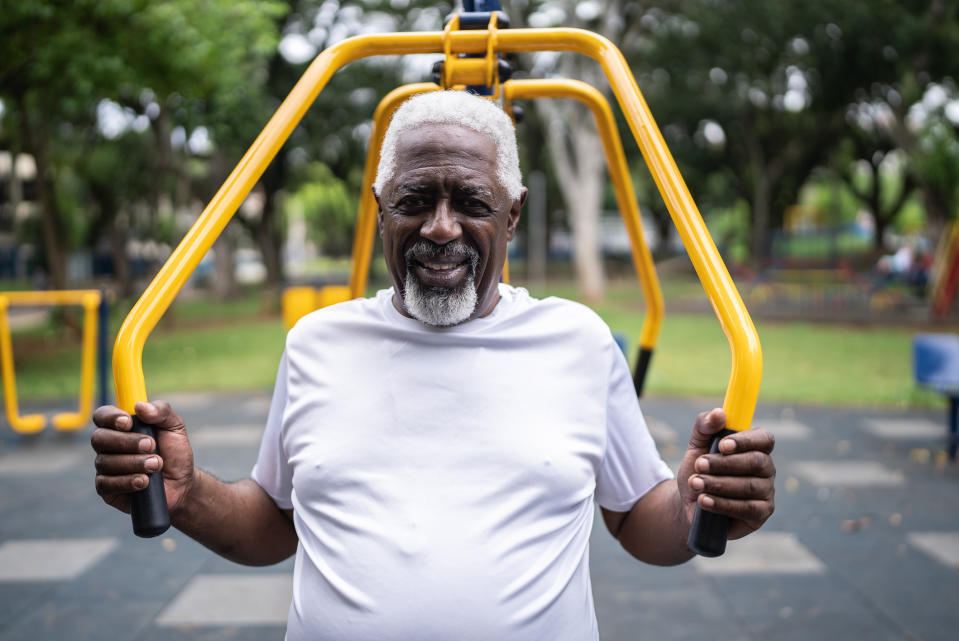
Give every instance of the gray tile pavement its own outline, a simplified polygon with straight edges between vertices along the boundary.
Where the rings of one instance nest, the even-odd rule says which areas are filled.
[[[591,543],[593,585],[602,638],[607,641],[642,639],[776,640],[841,638],[937,641],[956,638],[959,618],[959,468],[942,459],[945,425],[936,433],[940,412],[889,412],[776,405],[760,405],[755,423],[777,433],[777,512],[761,533],[729,545],[728,555],[714,560],[700,559],[676,568],[647,567],[628,558],[597,521]],[[225,561],[176,531],[144,541],[131,535],[128,517],[105,507],[94,494],[89,432],[19,436],[0,426],[0,640],[61,640],[108,639],[144,641],[281,639],[293,561],[268,568],[245,568]],[[269,401],[266,393],[237,396],[181,395],[173,400],[190,427],[199,464],[225,479],[246,477],[253,463]],[[655,399],[642,403],[665,457],[675,466],[696,413],[719,402]]]

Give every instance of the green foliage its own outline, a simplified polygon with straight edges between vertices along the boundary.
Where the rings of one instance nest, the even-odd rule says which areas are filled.
[[[764,370],[759,400],[871,406],[943,406],[942,397],[920,391],[912,381],[910,367],[911,328],[865,328],[838,325],[758,321],[757,328],[763,348]],[[144,363],[149,394],[189,391],[268,389],[272,384],[285,337],[280,319],[263,317],[255,295],[223,307],[204,300],[177,302],[172,318],[165,318],[145,346]],[[668,309],[649,372],[648,393],[722,398],[728,381],[730,356],[728,344],[714,315],[673,313]],[[17,358],[17,384],[22,399],[73,398],[79,385],[79,346],[71,340],[52,335],[49,344],[26,354],[23,348],[24,334],[14,334],[14,353]],[[595,308],[614,331],[626,334],[630,342],[629,357],[634,358],[635,343],[644,319],[638,289],[631,283],[612,286],[608,300]],[[698,282],[667,280],[664,284],[667,299],[704,296]],[[574,286],[557,284],[536,295],[576,295]]]
[[[37,162],[39,202],[45,228],[54,232],[42,235],[43,250],[50,261],[55,286],[64,286],[61,254],[82,241],[95,242],[96,234],[110,227],[120,208],[139,204],[156,212],[163,193],[176,203],[175,161],[169,137],[171,128],[179,123],[191,129],[240,84],[264,79],[264,57],[274,51],[278,40],[275,23],[286,9],[284,3],[247,0],[166,0],[158,3],[147,0],[80,0],[68,3],[39,0],[6,6],[0,16],[0,98],[4,105],[0,145],[30,153]],[[112,157],[98,124],[98,110],[107,99],[130,118],[140,116],[134,131],[154,128],[154,146],[118,144]],[[134,199],[128,182],[116,179],[128,168],[137,168],[139,192]],[[91,147],[97,150],[93,168],[85,166]]]
[[[338,255],[349,254],[352,244],[358,198],[345,181],[334,176],[327,165],[320,163],[313,163],[306,168],[304,179],[298,188],[285,199],[284,207],[287,217],[300,215],[306,219],[308,236],[325,254]]]
[[[745,0],[673,0],[642,5],[635,41],[620,43],[694,195],[706,211],[725,208],[738,197],[751,205],[752,252],[761,252],[768,239],[764,227],[777,228],[782,224],[782,216],[816,168],[829,162],[832,151],[852,134],[854,125],[846,116],[850,105],[875,99],[916,100],[930,83],[950,73],[928,53],[939,50],[957,37],[955,3],[923,3],[892,0],[836,2],[820,0],[798,3],[758,3]],[[911,83],[918,88],[908,92],[902,85]]]
[[[729,208],[717,208],[711,211],[709,217],[709,228],[711,236],[725,259],[737,263],[745,263],[749,256],[749,204],[740,198]]]
[[[623,50],[693,193],[727,255],[739,260],[771,241],[764,228],[777,229],[805,183],[818,180],[817,167],[838,171],[870,159],[877,150],[905,155],[898,178],[882,177],[881,207],[890,210],[894,228],[911,228],[923,220],[954,216],[959,208],[959,153],[956,130],[939,105],[917,131],[906,127],[906,116],[934,84],[956,99],[954,53],[959,47],[959,4],[913,0],[811,0],[801,3],[759,3],[746,0],[602,0],[600,12],[579,11],[575,0],[515,0],[503,4],[518,27],[550,20],[557,26],[580,26],[608,33]],[[33,0],[9,3],[0,14],[0,147],[34,152],[50,178],[62,246],[55,251],[101,244],[111,230],[173,242],[182,230],[173,226],[173,212],[207,201],[298,79],[312,55],[345,37],[375,30],[440,29],[454,2],[370,0],[360,2],[220,0]],[[279,249],[283,209],[303,205],[317,239],[328,252],[347,249],[354,201],[359,195],[370,119],[377,100],[400,83],[426,80],[426,71],[393,57],[356,62],[334,75],[259,183],[267,204],[261,219],[241,221],[262,249]],[[548,170],[542,126],[533,109],[522,126],[524,167]],[[888,108],[898,129],[881,134],[856,122],[853,106]],[[124,113],[130,127],[108,136],[97,127],[97,109],[106,100]],[[668,227],[665,210],[646,171],[641,171],[637,192],[642,205]],[[202,128],[209,132],[212,148],[200,151],[171,142],[174,135],[186,137]],[[16,231],[19,238],[39,246],[44,225],[36,219]],[[523,56],[519,71],[549,72],[561,67]],[[330,173],[300,187],[300,176],[322,163]],[[284,57],[283,39],[299,41],[305,55]],[[852,193],[843,191],[839,219],[848,220]],[[897,202],[899,192],[918,188],[920,196]],[[870,181],[860,172],[855,189],[866,192]],[[640,165],[636,146],[625,140],[635,166]],[[557,183],[551,175],[549,202],[556,202]],[[590,61],[579,70],[596,72]]]
[[[949,218],[959,217],[959,125],[951,125],[941,120],[934,120],[925,124],[919,134],[919,151],[914,162],[914,170],[941,201],[943,213]],[[953,99],[959,100],[954,94]]]

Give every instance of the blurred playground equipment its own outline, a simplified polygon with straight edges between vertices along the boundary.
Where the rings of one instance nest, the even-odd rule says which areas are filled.
[[[938,316],[946,316],[954,305],[959,287],[959,220],[955,220],[943,233],[935,253],[932,270],[932,280],[931,303],[933,313]]]
[[[947,422],[949,426],[947,436],[947,450],[949,458],[954,462],[959,441],[959,335],[935,333],[916,334],[913,339],[913,366],[915,379],[917,383],[943,394],[949,399]]]
[[[681,237],[729,343],[732,355],[731,371],[723,406],[730,431],[750,428],[758,394],[762,365],[761,348],[755,328],[620,50],[611,42],[596,33],[572,28],[510,29],[498,2],[464,2],[465,10],[451,16],[442,31],[361,35],[336,43],[317,56],[130,312],[117,335],[113,363],[118,406],[133,415],[134,405],[148,399],[142,366],[143,343],[192,272],[335,71],[350,62],[370,56],[436,53],[445,56],[438,66],[438,88],[461,90],[478,84],[493,101],[507,99],[500,77],[504,54],[512,52],[563,51],[589,56],[601,65]],[[135,534],[155,537],[170,527],[160,472],[152,474],[149,486],[133,497],[132,515]],[[689,543],[692,549],[713,557],[724,552],[728,520],[697,508]],[[530,83],[531,96],[553,95],[556,85]],[[151,436],[153,429],[134,418],[134,430]],[[717,435],[713,448],[729,431]],[[362,223],[369,225],[372,218],[368,214]],[[359,238],[372,236],[368,229]]]
[[[943,320],[956,310],[957,292],[959,288],[959,220],[947,224],[934,244],[928,237],[916,235],[901,237],[894,241],[895,251],[876,259],[873,231],[868,224],[851,223],[840,226],[830,225],[823,209],[814,206],[794,205],[785,210],[783,229],[773,234],[771,263],[756,273],[741,265],[737,273],[750,279],[744,294],[749,302],[783,315],[864,317],[868,313],[905,312],[917,319]]]
[[[61,413],[53,416],[52,423],[56,430],[74,430],[83,428],[88,424],[92,410],[94,390],[94,370],[96,362],[100,362],[100,377],[101,405],[106,401],[107,297],[97,290],[55,290],[51,291],[32,291],[0,292],[0,364],[2,368],[3,390],[7,418],[13,430],[22,434],[36,433],[45,428],[46,418],[41,414],[19,415],[12,342],[8,311],[11,305],[30,306],[51,306],[80,305],[84,308],[81,355],[81,369],[78,412]]]

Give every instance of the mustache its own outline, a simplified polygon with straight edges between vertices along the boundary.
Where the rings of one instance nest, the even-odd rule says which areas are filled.
[[[425,239],[417,242],[403,254],[408,267],[415,260],[420,262],[441,256],[448,258],[460,258],[468,260],[474,270],[478,266],[479,258],[479,252],[469,244],[461,240],[457,240],[441,245]]]

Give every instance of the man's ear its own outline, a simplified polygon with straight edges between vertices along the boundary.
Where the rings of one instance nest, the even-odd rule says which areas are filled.
[[[507,236],[507,240],[513,240],[518,223],[520,219],[521,211],[527,197],[528,191],[526,187],[522,187],[519,198],[513,201],[508,215]]]

